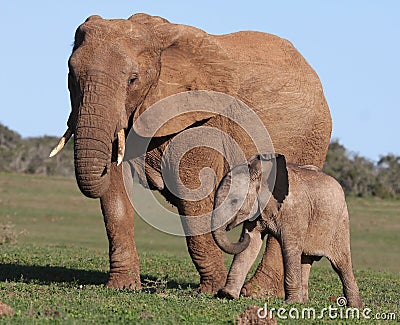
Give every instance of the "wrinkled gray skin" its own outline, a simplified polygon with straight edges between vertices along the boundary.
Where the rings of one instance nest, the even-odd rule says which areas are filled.
[[[327,257],[342,281],[344,294],[350,306],[358,307],[363,305],[353,273],[351,260],[348,210],[342,188],[333,178],[323,173],[316,166],[306,166],[286,165],[285,157],[278,154],[276,158],[264,155],[257,155],[250,158],[246,171],[242,166],[238,166],[228,173],[221,182],[215,196],[215,207],[224,207],[214,211],[213,220],[232,217],[220,228],[213,232],[214,239],[222,250],[235,256],[225,286],[218,293],[219,297],[238,298],[247,273],[258,255],[265,235],[270,234],[279,240],[282,250],[285,273],[285,292],[286,302],[308,302],[308,279],[312,263],[323,256]],[[238,243],[230,243],[226,236],[226,231],[244,222],[242,240]],[[245,187],[246,179],[249,184]]]

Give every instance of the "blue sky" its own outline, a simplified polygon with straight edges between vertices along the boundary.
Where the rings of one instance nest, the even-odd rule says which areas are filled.
[[[105,18],[128,18],[132,13],[141,12],[162,16],[172,22],[193,25],[215,35],[241,30],[255,30],[268,32],[289,39],[310,63],[320,76],[333,118],[333,137],[337,138],[350,150],[374,160],[383,154],[392,153],[400,155],[400,81],[400,0],[334,0],[216,1],[204,0],[195,2],[187,1],[138,1],[132,0],[98,1],[56,1],[0,0],[0,35],[1,39],[0,64],[0,92],[1,97],[0,112],[0,122],[15,130],[23,136],[60,135],[64,132],[70,108],[66,82],[67,76],[67,61],[71,51],[75,29],[91,14],[99,14]]]

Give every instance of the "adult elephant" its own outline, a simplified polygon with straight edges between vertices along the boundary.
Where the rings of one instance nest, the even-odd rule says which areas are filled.
[[[91,198],[99,198],[109,241],[110,274],[107,286],[115,288],[140,289],[139,264],[134,237],[134,211],[124,187],[120,162],[124,153],[125,138],[134,123],[151,105],[168,96],[190,90],[209,90],[233,96],[252,108],[267,128],[277,151],[285,154],[288,161],[300,164],[311,164],[322,167],[326,155],[331,133],[331,118],[318,76],[290,42],[269,34],[257,32],[241,32],[218,36],[208,34],[194,27],[170,23],[165,19],[144,14],[136,14],[125,20],[106,20],[98,16],[90,16],[76,31],[73,51],[69,60],[68,83],[72,108],[67,124],[68,129],[51,155],[56,154],[73,133],[76,180],[82,193]],[[256,152],[256,148],[245,141],[246,136],[235,123],[215,113],[192,112],[166,122],[152,139],[146,153],[144,171],[150,187],[157,189],[178,207],[180,214],[187,216],[210,212],[213,206],[213,193],[199,201],[181,199],[171,194],[163,184],[164,179],[161,173],[161,157],[166,146],[184,131],[204,126],[219,128],[233,136],[248,158]],[[210,234],[187,236],[188,251],[200,275],[200,291],[213,293],[225,285],[226,276],[223,255]],[[204,167],[214,168],[216,185],[230,168],[223,156],[207,147],[198,147],[185,154],[180,164],[180,176],[183,184],[192,189],[200,186],[199,173]],[[247,285],[247,294],[253,294],[256,286],[267,289],[271,293],[282,293],[283,285],[282,258],[277,240],[269,239],[265,255],[256,273]],[[138,124],[134,130],[144,130],[147,126]]]

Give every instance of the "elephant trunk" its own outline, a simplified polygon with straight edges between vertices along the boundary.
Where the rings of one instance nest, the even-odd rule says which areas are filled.
[[[235,243],[230,242],[230,241],[227,236],[227,230],[229,229],[229,225],[227,226],[226,224],[212,231],[212,233],[213,237],[216,243],[219,247],[223,251],[228,254],[235,254],[235,255],[240,253],[246,249],[250,243],[250,237],[246,232],[242,237],[242,238],[239,242]]]
[[[94,125],[105,125],[103,120],[101,124],[98,117],[92,116],[80,120],[75,130],[74,143],[75,148],[74,152],[75,172],[76,178],[79,188],[84,195],[91,198],[98,198],[104,195],[110,184],[110,180],[109,171],[111,162],[112,148],[112,141],[109,134],[101,128],[94,127]]]
[[[97,71],[89,71],[84,79],[80,80],[80,86],[81,92],[79,100],[75,100],[75,104],[79,105],[76,109],[72,111],[68,124],[74,131],[74,151],[75,173],[78,186],[82,193],[86,196],[92,198],[99,198],[103,196],[109,188],[110,184],[110,166],[112,161],[117,161],[118,164],[121,163],[125,147],[125,135],[124,130],[127,126],[127,122],[124,103],[126,94],[118,88],[118,83],[103,72]]]

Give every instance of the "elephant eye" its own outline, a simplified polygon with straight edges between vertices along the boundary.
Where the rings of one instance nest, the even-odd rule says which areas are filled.
[[[237,198],[233,198],[231,201],[232,206],[233,205],[236,205],[238,203],[238,199]]]
[[[137,76],[133,76],[129,78],[128,83],[129,85],[133,85],[136,81],[138,79]]]

